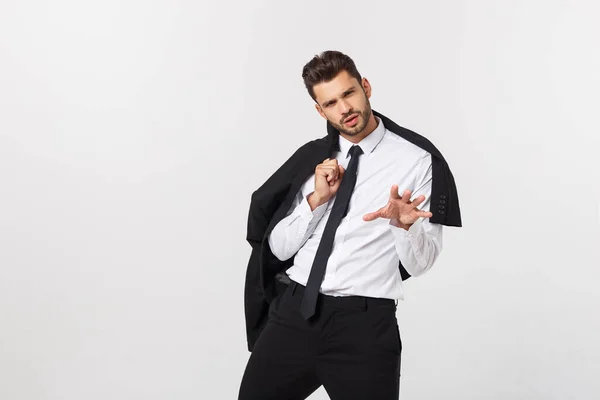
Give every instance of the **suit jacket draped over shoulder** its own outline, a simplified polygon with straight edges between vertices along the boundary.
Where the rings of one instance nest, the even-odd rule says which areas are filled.
[[[327,136],[309,142],[302,146],[252,194],[247,225],[247,240],[252,248],[246,271],[244,301],[248,348],[251,352],[254,345],[267,321],[269,304],[286,286],[289,280],[283,272],[293,265],[294,257],[282,262],[271,253],[268,243],[268,236],[278,222],[284,218],[301,186],[314,172],[317,165],[327,158],[333,158],[333,154],[339,145],[339,132],[327,121]],[[458,227],[462,226],[457,190],[453,176],[442,154],[428,139],[408,129],[401,127],[385,116],[373,110],[374,115],[380,118],[387,129],[430,153],[432,157],[432,190],[430,198],[430,210],[433,214],[429,222]],[[399,267],[403,281],[410,277],[400,262]]]

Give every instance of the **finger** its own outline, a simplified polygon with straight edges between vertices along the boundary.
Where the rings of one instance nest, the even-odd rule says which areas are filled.
[[[433,215],[433,213],[425,211],[420,211],[416,214],[420,217],[427,218],[431,218]]]
[[[393,199],[400,199],[401,197],[398,192],[398,185],[393,184],[390,190],[390,198]]]
[[[328,176],[327,177],[327,181],[331,184],[329,185],[333,185],[336,179],[337,170],[335,170],[332,168],[328,168],[327,171]]]
[[[338,187],[341,183],[342,182],[345,171],[342,166],[338,166],[337,173],[337,178],[329,184],[332,185],[338,185]]]
[[[330,183],[338,179],[338,170],[337,172],[338,163],[337,159],[333,159],[329,161],[326,161],[322,164],[318,165],[317,168],[332,168],[334,172],[334,174],[332,178],[330,177],[327,179]]]
[[[316,170],[315,173],[321,176],[325,176],[326,177],[328,182],[335,179],[337,175],[337,168],[333,166],[329,165],[319,165]]]
[[[383,209],[380,209],[374,212],[368,213],[363,216],[363,220],[366,221],[371,221],[381,217],[381,210]]]
[[[335,165],[327,164],[319,164],[315,169],[316,171],[324,169],[326,170],[329,169],[335,170],[337,167]]]
[[[411,204],[415,206],[415,208],[419,206],[419,205],[425,201],[425,197],[424,195],[420,195],[417,199],[414,200]]]
[[[411,191],[407,189],[407,190],[404,191],[402,196],[402,200],[407,203],[410,203]]]

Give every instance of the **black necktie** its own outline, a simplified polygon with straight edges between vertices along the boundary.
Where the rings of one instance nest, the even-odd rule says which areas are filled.
[[[320,287],[324,277],[328,259],[332,250],[335,233],[340,222],[347,215],[349,201],[355,185],[359,156],[364,153],[358,145],[353,145],[349,151],[351,159],[345,172],[337,192],[333,206],[325,227],[314,259],[300,308],[301,313],[305,319],[309,319],[315,313],[316,305]]]

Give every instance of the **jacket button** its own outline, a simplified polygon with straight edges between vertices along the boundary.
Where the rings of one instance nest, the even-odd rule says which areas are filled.
[[[440,195],[440,199],[446,199],[446,196],[444,195]]]
[[[440,200],[439,203],[441,204],[445,204],[445,200]]]
[[[444,214],[445,212],[442,210],[438,210],[439,215],[440,214]]]
[[[439,205],[438,207],[439,209],[443,209],[446,207],[442,205]]]

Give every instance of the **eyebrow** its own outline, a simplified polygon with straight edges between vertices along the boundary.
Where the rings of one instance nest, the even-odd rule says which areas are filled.
[[[352,91],[356,90],[357,89],[353,86],[349,88],[342,92],[342,95],[345,95]],[[332,103],[336,101],[336,99],[331,99],[323,103],[323,107],[326,107]]]

